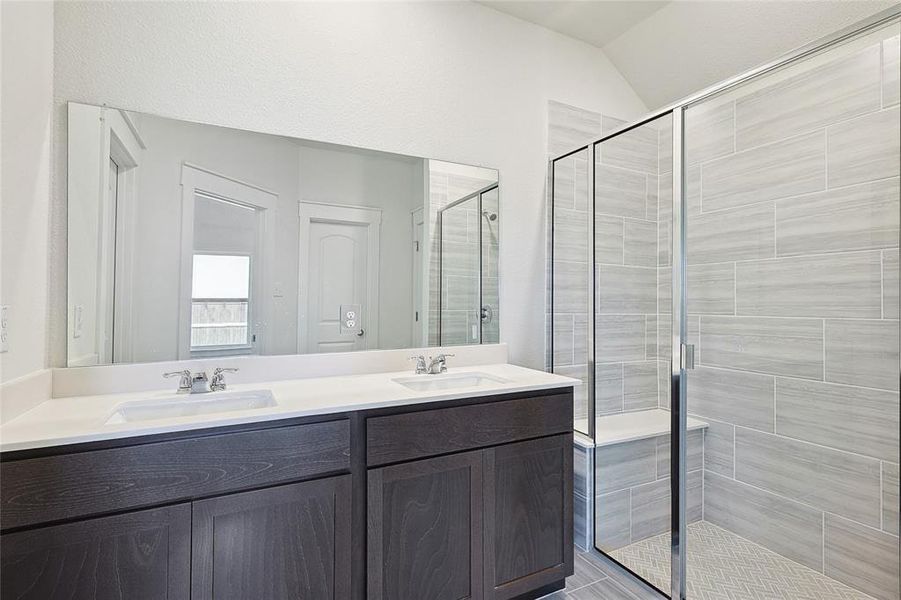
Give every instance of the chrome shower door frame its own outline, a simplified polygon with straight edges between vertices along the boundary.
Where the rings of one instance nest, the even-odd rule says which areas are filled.
[[[588,343],[588,434],[592,441],[596,441],[595,338],[595,307],[597,288],[595,272],[595,216],[596,194],[594,163],[597,145],[670,114],[672,118],[673,137],[672,264],[672,326],[670,383],[671,429],[670,483],[671,513],[671,574],[670,597],[675,600],[686,600],[686,533],[687,529],[685,471],[687,449],[687,369],[693,368],[693,348],[688,344],[686,310],[686,222],[684,140],[684,110],[709,98],[761,76],[807,58],[865,33],[898,21],[901,17],[901,5],[896,5],[793,51],[775,60],[712,86],[605,134],[600,138],[552,158],[549,162],[550,236],[550,288],[549,365],[553,371],[554,307],[553,262],[554,240],[554,164],[583,150],[588,152],[589,198],[589,267],[587,276],[591,282],[588,305],[589,338]],[[589,537],[594,547],[592,522]],[[590,476],[596,479],[596,471],[593,467]]]

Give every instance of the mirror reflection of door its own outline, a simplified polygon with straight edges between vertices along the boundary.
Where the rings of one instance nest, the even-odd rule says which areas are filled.
[[[379,243],[379,229],[381,214],[379,210],[333,205],[302,203],[300,207],[300,252],[298,343],[299,351],[314,353],[354,351],[378,347],[378,319]]]

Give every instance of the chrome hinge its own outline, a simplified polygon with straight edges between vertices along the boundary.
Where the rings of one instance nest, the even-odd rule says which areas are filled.
[[[695,369],[695,348],[694,344],[682,344],[681,349],[681,367],[686,370],[691,370]]]

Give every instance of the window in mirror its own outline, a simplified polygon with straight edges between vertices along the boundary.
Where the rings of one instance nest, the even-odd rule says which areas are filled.
[[[249,328],[251,260],[248,256],[195,254],[193,258],[192,289],[191,351],[233,348],[250,348],[253,340]]]

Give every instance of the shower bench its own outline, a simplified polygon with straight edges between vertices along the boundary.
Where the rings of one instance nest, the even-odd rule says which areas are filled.
[[[670,526],[669,470],[670,466],[670,411],[658,408],[639,411],[599,416],[596,421],[596,440],[578,434],[574,435],[574,541],[586,550],[594,539],[601,550],[610,551],[668,531]],[[707,422],[688,416],[687,462],[688,472],[686,483],[689,522],[701,519],[704,439]],[[594,537],[589,529],[593,521]],[[597,477],[591,478],[592,468]],[[595,508],[589,501],[593,497]]]

